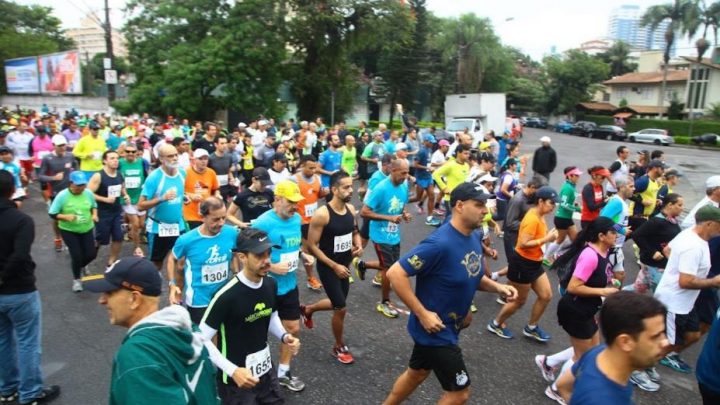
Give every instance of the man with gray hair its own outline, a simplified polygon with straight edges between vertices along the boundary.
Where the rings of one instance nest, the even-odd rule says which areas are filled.
[[[368,177],[371,177],[380,167],[379,161],[386,152],[383,140],[383,132],[379,130],[374,132],[373,133],[373,142],[366,146],[362,154],[361,159],[368,163],[367,168]]]
[[[710,176],[706,181],[706,196],[697,203],[687,215],[681,224],[681,229],[687,229],[693,227],[695,224],[695,213],[702,207],[706,205],[712,205],[716,207],[720,207],[720,175]]]
[[[615,246],[611,254],[610,263],[613,264],[613,272],[616,279],[623,281],[625,276],[623,246],[630,231],[628,224],[629,220],[629,208],[627,201],[635,192],[634,182],[629,178],[619,178],[615,180],[615,186],[617,193],[613,195],[602,209],[600,215],[612,220],[616,225],[617,236]]]

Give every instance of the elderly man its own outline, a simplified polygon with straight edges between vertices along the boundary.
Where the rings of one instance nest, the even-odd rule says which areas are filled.
[[[544,184],[548,184],[550,180],[550,175],[555,169],[557,165],[557,160],[556,151],[551,146],[551,140],[547,135],[540,138],[542,146],[536,149],[533,156],[532,167],[534,175],[542,180]]]

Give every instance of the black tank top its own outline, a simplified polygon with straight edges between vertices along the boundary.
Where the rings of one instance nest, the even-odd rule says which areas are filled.
[[[319,241],[319,248],[328,258],[341,265],[348,266],[352,260],[352,235],[354,228],[354,219],[350,209],[346,207],[346,213],[342,215],[337,214],[328,203],[326,206],[329,214],[329,219],[328,223],[324,228]]]
[[[609,268],[611,264],[609,258],[611,252],[608,252],[608,257],[604,257],[593,250],[597,257],[598,262],[595,269],[585,284],[585,286],[595,288],[605,288],[608,284],[608,276]],[[600,308],[602,304],[602,297],[593,297],[575,296],[568,292],[562,299],[567,299],[572,301],[576,308],[589,316],[594,315]],[[586,249],[592,249],[589,245]]]
[[[121,209],[122,195],[121,190],[122,188],[123,178],[119,171],[117,172],[115,177],[109,176],[104,169],[99,171],[101,178],[100,184],[95,194],[105,197],[111,196],[110,194],[114,195],[116,199],[114,204],[109,204],[104,202],[98,201],[97,202],[99,212],[110,213],[118,213]]]

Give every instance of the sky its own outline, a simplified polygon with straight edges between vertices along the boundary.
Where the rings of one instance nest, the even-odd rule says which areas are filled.
[[[582,42],[607,36],[609,15],[614,8],[624,4],[636,4],[643,8],[656,4],[662,4],[671,0],[606,0],[601,2],[591,0],[427,0],[427,8],[440,17],[456,17],[465,13],[473,13],[491,20],[496,32],[504,44],[516,47],[537,60],[550,53],[554,49],[559,52],[578,47]],[[81,18],[89,11],[97,11],[99,17],[103,18],[103,0],[14,0],[22,4],[38,4],[54,7],[54,13],[63,23],[64,28],[79,26]],[[119,27],[124,21],[122,9],[125,5],[126,0],[110,0],[112,26]],[[678,54],[690,54],[693,46],[687,39],[678,43]]]

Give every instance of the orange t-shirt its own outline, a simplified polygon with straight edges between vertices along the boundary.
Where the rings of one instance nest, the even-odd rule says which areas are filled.
[[[203,195],[203,200],[214,194],[219,188],[219,186],[216,174],[212,169],[208,168],[202,173],[197,173],[192,167],[188,167],[186,174],[185,185],[184,190],[186,195],[199,193]],[[183,204],[183,216],[186,221],[202,221],[199,211],[200,202],[190,200],[189,204]]]
[[[529,260],[538,261],[542,261],[543,256],[543,252],[540,245],[527,248],[520,248],[520,241],[523,235],[531,235],[531,240],[536,240],[545,237],[547,233],[547,226],[543,218],[540,217],[535,209],[530,209],[522,219],[518,233],[518,239],[515,250],[521,256]]]
[[[298,203],[298,212],[302,219],[302,224],[309,224],[311,219],[318,207],[318,203],[321,186],[320,178],[316,175],[313,176],[313,182],[306,182],[301,173],[297,173],[295,177],[301,193],[305,199]]]

